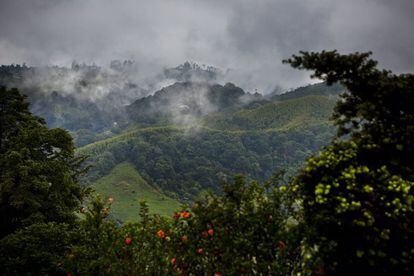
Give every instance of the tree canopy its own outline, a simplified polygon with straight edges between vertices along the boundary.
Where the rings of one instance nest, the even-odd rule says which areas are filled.
[[[60,129],[47,129],[44,120],[31,114],[25,96],[21,95],[16,89],[7,89],[3,87],[0,90],[0,214],[2,226],[0,236],[1,238],[20,227],[30,225],[36,222],[69,222],[74,220],[74,210],[78,207],[83,194],[82,189],[76,181],[82,171],[79,166],[84,158],[75,158],[72,138],[67,131]]]
[[[318,156],[309,159],[306,166],[296,179],[293,189],[299,191],[299,197],[303,202],[305,224],[308,230],[305,236],[309,258],[307,263],[311,269],[322,268],[328,272],[347,273],[358,271],[362,273],[406,273],[413,269],[414,227],[414,190],[413,173],[414,155],[412,143],[414,136],[414,76],[410,74],[396,75],[389,71],[377,69],[377,62],[369,58],[371,53],[357,53],[343,56],[334,51],[324,51],[320,53],[302,52],[285,61],[295,68],[315,71],[312,76],[331,83],[338,82],[345,86],[348,92],[342,95],[342,99],[337,103],[333,117],[339,129],[337,139]]]

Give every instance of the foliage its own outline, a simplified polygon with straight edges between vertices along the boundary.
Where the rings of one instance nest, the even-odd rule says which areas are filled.
[[[69,248],[77,238],[75,211],[79,206],[85,192],[78,184],[78,178],[85,171],[79,168],[84,158],[74,156],[74,147],[71,136],[65,131],[61,129],[47,129],[44,120],[30,113],[26,97],[21,95],[17,89],[7,89],[3,87],[0,90],[0,209],[1,222],[0,243],[0,275],[19,275],[28,273],[39,274],[63,274],[62,262]]]
[[[83,171],[78,167],[83,160],[82,156],[74,158],[74,148],[71,136],[65,131],[61,129],[48,129],[42,119],[31,114],[24,96],[20,95],[17,89],[10,89],[0,88],[0,212],[2,228],[0,233],[0,237],[4,237],[20,227],[29,225],[33,223],[54,221],[59,222],[72,222],[75,218],[73,211],[78,208],[79,203],[83,195],[83,191],[77,182],[79,176]]]
[[[248,183],[239,175],[233,183],[223,185],[223,196],[210,194],[195,202],[191,208],[175,213],[172,220],[149,215],[147,207],[143,202],[140,213],[140,222],[126,224],[118,228],[107,218],[110,205],[106,205],[98,199],[91,202],[91,206],[85,212],[85,219],[81,226],[85,239],[73,247],[67,261],[67,270],[74,274],[129,275],[179,274],[192,275],[206,274],[233,275],[269,274],[286,275],[294,271],[298,266],[299,241],[296,237],[299,230],[295,218],[291,216],[292,200],[278,188],[279,180],[275,180],[262,186],[254,182]]]
[[[36,223],[24,228],[20,229],[0,240],[0,275],[24,275],[28,274],[43,275],[47,275],[51,274],[55,275],[64,274],[63,263],[66,257],[69,253],[70,248],[74,242],[80,238],[77,231],[77,228],[64,223],[48,222],[50,223]]]
[[[297,178],[293,188],[299,192],[298,196],[303,201],[304,215],[304,222],[308,230],[305,235],[304,260],[305,267],[311,271],[341,274],[359,273],[366,274],[381,274],[385,273],[406,274],[413,271],[414,241],[414,211],[413,206],[414,194],[413,163],[414,113],[412,107],[414,100],[414,75],[395,75],[388,71],[376,69],[376,62],[368,58],[370,53],[343,55],[333,52],[303,53],[286,61],[296,68],[314,70],[314,76],[331,83],[338,81],[349,90],[338,103],[333,117],[339,129],[338,136],[346,134],[349,139],[340,138],[318,156],[309,159],[307,165]]]
[[[166,219],[156,216],[150,217],[146,204],[142,203],[140,212],[141,220],[139,223],[134,223],[126,224],[119,228],[108,218],[110,208],[110,204],[104,204],[99,197],[90,203],[89,207],[84,209],[85,218],[81,223],[80,229],[83,239],[73,246],[66,262],[66,269],[73,274],[88,275],[159,275],[165,268],[167,261],[164,259],[166,250],[165,246],[155,234],[160,228],[167,229],[168,223]],[[161,266],[164,262],[164,268]]]
[[[230,184],[224,184],[222,196],[209,195],[202,199],[197,201],[189,211],[191,215],[190,219],[185,219],[186,212],[181,212],[180,218],[175,217],[175,229],[172,240],[178,243],[175,247],[171,257],[175,258],[177,268],[182,270],[184,274],[210,274],[237,275],[268,274],[287,275],[294,271],[297,265],[298,247],[296,220],[292,217],[291,202],[284,193],[279,191],[280,179],[275,179],[264,186],[260,185],[256,182],[247,183],[241,176],[236,176],[234,182]],[[188,242],[183,242],[183,236],[188,238]]]

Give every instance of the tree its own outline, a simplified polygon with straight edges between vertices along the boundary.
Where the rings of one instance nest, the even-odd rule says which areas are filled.
[[[19,229],[0,240],[0,261],[1,265],[0,270],[0,275],[64,275],[66,271],[63,268],[63,264],[69,253],[70,246],[83,238],[82,234],[77,227],[64,223],[58,223],[51,222],[47,223],[36,223],[24,228]]]
[[[339,130],[337,137],[320,155],[309,159],[307,165],[297,177],[292,188],[303,202],[304,223],[308,230],[305,234],[304,265],[314,273],[343,274],[357,273],[366,274],[373,273],[380,274],[384,273],[405,274],[414,271],[414,166],[414,150],[412,142],[414,138],[414,75],[409,74],[395,75],[389,71],[376,69],[377,62],[369,58],[371,53],[358,53],[347,55],[341,55],[334,51],[317,53],[304,52],[285,61],[295,68],[313,70],[313,77],[319,78],[330,84],[338,82],[348,90],[337,104],[333,117]]]
[[[78,207],[83,195],[83,190],[78,183],[78,178],[83,171],[80,167],[84,157],[74,157],[74,147],[71,136],[63,129],[47,129],[44,120],[31,114],[25,96],[21,95],[17,89],[7,89],[3,87],[0,90],[0,211],[1,222],[0,239],[21,227],[40,222],[73,222],[75,218],[74,212]]]

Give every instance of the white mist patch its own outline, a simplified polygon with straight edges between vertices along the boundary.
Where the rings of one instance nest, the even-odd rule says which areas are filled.
[[[99,107],[119,108],[130,103],[138,98],[148,95],[148,90],[142,88],[137,83],[128,73],[115,71],[109,68],[104,68],[93,65],[78,64],[74,63],[71,68],[59,67],[37,67],[31,68],[24,73],[21,88],[29,90],[34,90],[39,93],[43,93],[46,97],[54,93],[64,97],[70,96],[81,101],[88,101],[97,103]]]
[[[218,109],[208,98],[208,88],[201,86],[193,86],[188,90],[182,92],[172,98],[169,105],[170,111],[172,117],[172,121],[174,124],[191,127],[195,127],[198,126],[200,118],[205,115],[214,112]]]
[[[172,85],[177,82],[214,82],[220,71],[212,66],[199,66],[194,63],[186,63],[173,68],[165,68],[154,65],[152,66],[146,66],[141,63],[130,60],[121,61],[115,60],[111,62],[109,67],[102,67],[94,65],[81,64],[74,62],[70,68],[54,66],[42,67],[24,67],[26,68],[23,74],[22,81],[19,85],[22,88],[49,96],[56,93],[60,96],[66,97],[68,96],[73,97],[77,100],[94,102],[101,108],[121,108],[140,98],[150,95],[161,89]],[[193,100],[197,102],[202,102],[203,95],[197,101],[194,96]],[[200,92],[194,94],[205,94]]]
[[[150,96],[137,100],[126,109],[130,119],[143,126],[154,125],[163,125],[170,124],[199,129],[206,115],[213,113],[220,112],[228,108],[234,108],[256,99],[257,101],[259,96],[249,94],[246,98],[241,99],[246,93],[240,88],[230,83],[223,86],[218,84],[211,84],[207,82],[201,82],[197,83],[191,82],[178,82],[162,89]]]

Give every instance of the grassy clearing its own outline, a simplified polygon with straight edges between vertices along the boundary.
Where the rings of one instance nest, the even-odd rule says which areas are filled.
[[[140,175],[133,165],[125,162],[118,165],[111,170],[109,174],[94,182],[91,187],[104,198],[113,197],[114,201],[111,209],[111,213],[116,218],[124,222],[138,221],[139,203],[141,200],[145,200],[149,206],[150,212],[166,216],[171,216],[175,209],[179,209],[180,205],[179,202],[164,195],[153,187],[147,184],[145,180]]]

